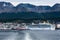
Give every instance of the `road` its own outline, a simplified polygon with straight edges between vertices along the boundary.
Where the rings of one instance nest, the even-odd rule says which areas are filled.
[[[34,31],[30,30],[22,30],[24,31],[13,32],[9,31],[11,32],[0,32],[0,40],[60,40],[60,30],[51,31],[49,30],[47,31],[46,29],[45,31],[39,30],[41,31],[37,30]]]

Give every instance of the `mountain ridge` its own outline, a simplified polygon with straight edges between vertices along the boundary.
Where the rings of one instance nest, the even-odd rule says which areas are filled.
[[[42,13],[51,12],[60,11],[60,4],[57,3],[51,7],[52,6],[38,6],[30,4],[26,4],[22,3],[17,5],[16,7],[9,2],[0,2],[0,13],[8,12],[6,13],[15,12],[31,12]]]

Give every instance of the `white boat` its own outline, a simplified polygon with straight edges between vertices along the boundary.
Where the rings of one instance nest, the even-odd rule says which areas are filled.
[[[34,30],[55,30],[55,25],[54,24],[46,23],[38,23],[40,24],[29,25],[28,24],[27,29]]]

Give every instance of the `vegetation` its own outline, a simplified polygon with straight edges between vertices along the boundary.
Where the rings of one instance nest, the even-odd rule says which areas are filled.
[[[27,22],[28,19],[28,21],[37,20],[49,20],[60,21],[60,12],[53,12],[45,13],[41,13],[29,12],[18,12],[16,13],[0,13],[0,21],[3,21],[1,22],[6,21],[4,22],[9,21],[18,21],[18,20]]]

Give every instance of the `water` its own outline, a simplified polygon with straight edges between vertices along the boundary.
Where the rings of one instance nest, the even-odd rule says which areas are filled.
[[[60,40],[60,30],[53,30],[55,31],[47,30],[49,31],[45,30],[46,31],[42,30],[37,30],[39,31],[35,30],[34,31],[32,30],[23,30],[19,31],[7,31],[3,32],[5,31],[0,31],[0,40]]]

